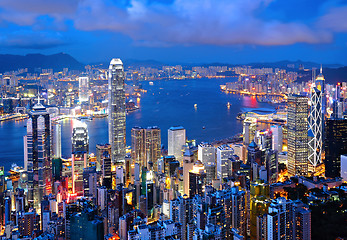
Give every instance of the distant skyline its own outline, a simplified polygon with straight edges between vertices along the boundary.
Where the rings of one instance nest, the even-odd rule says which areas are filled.
[[[150,59],[165,62],[203,63],[214,62],[236,63],[267,62],[285,60],[299,60],[323,63],[337,63],[347,65],[347,0],[333,0],[329,1],[319,0],[211,0],[59,0],[1,0],[0,5],[0,53],[19,54],[36,53],[49,54],[64,52],[70,54],[82,63],[105,62],[114,57],[143,60]]]

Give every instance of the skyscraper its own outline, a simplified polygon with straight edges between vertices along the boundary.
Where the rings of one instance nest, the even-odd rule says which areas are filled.
[[[315,81],[311,86],[311,94],[309,104],[310,104],[310,108],[308,121],[309,125],[308,134],[308,157],[309,163],[308,167],[311,172],[315,172],[317,165],[321,163],[322,148],[323,130],[323,125],[322,102],[322,97],[323,93],[322,91],[324,87],[324,78],[322,74],[322,68],[320,73],[317,77]]]
[[[325,148],[325,176],[330,178],[341,177],[341,160],[340,156],[347,153],[347,119],[326,119],[326,126],[325,131],[326,129]]]
[[[84,123],[79,121],[75,121],[74,123],[72,137],[72,151],[73,153],[78,152],[86,152],[88,155],[89,149],[89,139],[87,125]]]
[[[88,102],[89,100],[89,77],[85,76],[86,77],[79,77],[79,101],[80,103],[84,102]]]
[[[308,125],[307,121],[308,115],[308,100],[306,97],[297,95],[292,95],[288,97],[288,111],[287,116],[288,132],[287,136],[288,140],[288,173],[293,176],[298,175],[305,176],[308,172]]]
[[[154,127],[149,127],[144,130],[144,137],[145,135],[144,143],[146,160],[147,164],[151,162],[154,167],[155,170],[157,170],[157,161],[160,159],[161,155],[161,131],[159,127],[153,126]]]
[[[61,124],[57,123],[54,123],[53,136],[53,155],[57,158],[61,158],[62,156],[61,139]]]
[[[76,121],[74,123],[72,139],[72,179],[73,193],[77,193],[79,195],[83,195],[83,169],[87,167],[88,161],[89,144],[89,140],[87,126],[84,122]]]
[[[198,147],[198,160],[202,162],[204,165],[211,164],[215,164],[216,162],[216,148],[212,145],[208,143],[200,143]]]
[[[249,145],[254,139],[256,128],[256,119],[252,118],[246,118],[243,123],[243,142],[245,145]]]
[[[134,162],[140,164],[141,167],[148,167],[148,163],[151,162],[155,170],[157,170],[157,162],[159,158],[160,160],[161,154],[161,129],[155,126],[153,127],[149,127],[145,129],[140,127],[136,127],[132,128],[131,132],[132,140],[132,158]]]
[[[277,150],[278,152],[282,152],[283,142],[283,134],[282,127],[277,125],[273,125],[272,127],[271,125],[272,139],[272,148],[273,150]]]
[[[25,159],[25,165],[28,172],[28,200],[34,202],[34,207],[38,208],[43,196],[51,192],[51,182],[52,176],[50,155],[51,153],[51,139],[50,116],[45,107],[38,101],[38,102],[29,113],[29,118],[27,122],[27,135],[25,138],[26,154]]]
[[[142,166],[146,166],[145,160],[144,145],[144,129],[141,127],[133,127],[131,130],[131,152],[132,160],[134,163],[138,163],[140,165],[140,169]]]
[[[168,130],[168,155],[174,155],[178,161],[182,164],[183,156],[182,147],[185,145],[186,141],[186,130],[181,126],[177,127],[172,127],[169,129]]]
[[[217,178],[221,180],[230,176],[231,174],[231,168],[230,163],[231,165],[231,159],[233,154],[233,150],[230,146],[226,145],[223,145],[217,148]]]
[[[112,59],[110,63],[109,70],[108,80],[109,92],[109,107],[108,111],[109,119],[109,142],[111,145],[111,157],[113,165],[122,166],[125,170],[125,163],[126,147],[125,143],[126,135],[125,128],[126,130],[126,119],[125,96],[124,81],[125,77],[123,65],[122,61],[119,59]]]

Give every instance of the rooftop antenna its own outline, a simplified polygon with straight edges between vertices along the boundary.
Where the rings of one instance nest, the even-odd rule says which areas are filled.
[[[322,63],[320,69],[320,74],[322,74]]]

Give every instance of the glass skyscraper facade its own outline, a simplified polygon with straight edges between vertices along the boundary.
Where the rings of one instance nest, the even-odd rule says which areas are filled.
[[[108,87],[109,85],[109,108],[108,112],[109,118],[109,142],[111,145],[111,157],[113,165],[122,166],[125,170],[125,163],[126,147],[125,143],[126,129],[126,117],[125,96],[124,81],[125,75],[122,61],[119,59],[112,59],[109,66]]]
[[[288,131],[287,135],[288,141],[288,173],[293,176],[296,175],[302,176],[306,176],[308,172],[308,108],[308,101],[307,97],[298,95],[290,95],[288,98],[288,112],[287,119]]]

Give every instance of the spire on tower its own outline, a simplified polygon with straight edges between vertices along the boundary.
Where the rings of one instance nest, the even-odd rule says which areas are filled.
[[[320,74],[322,74],[322,63],[320,69]]]

